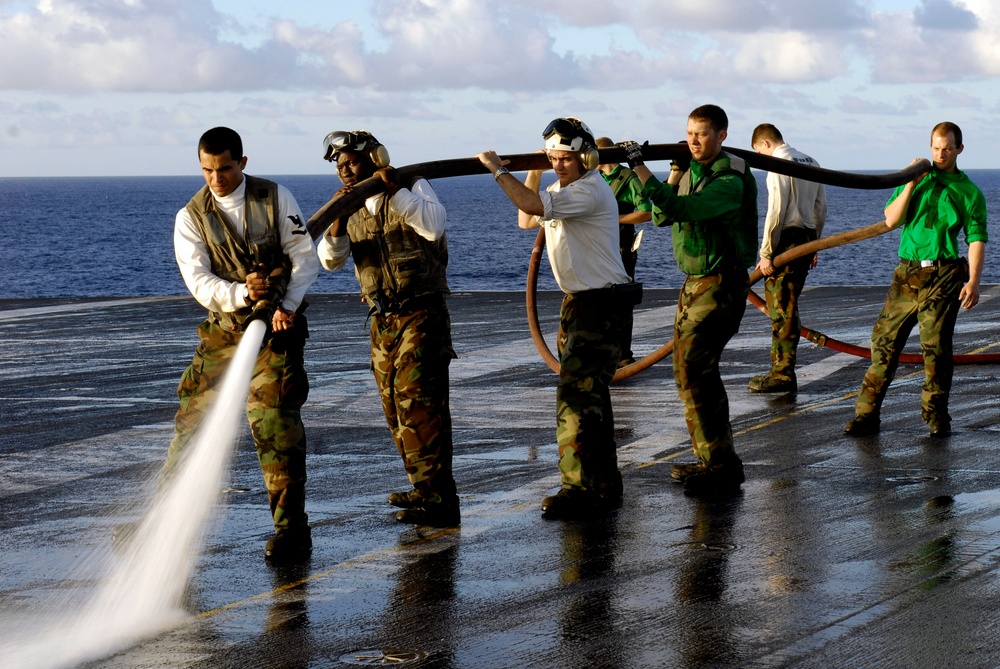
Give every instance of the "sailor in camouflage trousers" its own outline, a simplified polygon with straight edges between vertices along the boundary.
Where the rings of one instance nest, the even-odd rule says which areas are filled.
[[[979,289],[988,237],[985,199],[977,186],[957,166],[958,155],[964,150],[961,130],[954,123],[944,122],[935,126],[931,134],[932,170],[893,191],[885,208],[885,223],[890,228],[901,227],[898,264],[883,308],[874,326],[871,338],[871,364],[865,374],[855,408],[855,417],[845,425],[845,433],[854,436],[874,435],[880,431],[881,409],[889,385],[894,378],[901,352],[914,325],[918,325],[925,375],[921,398],[922,417],[935,439],[951,435],[951,420],[948,405],[953,373],[953,334],[959,308],[971,309],[979,302]],[[959,256],[958,233],[964,232],[969,254],[968,262]]]
[[[754,376],[747,386],[751,392],[786,392],[798,389],[795,368],[801,327],[798,310],[798,301],[810,268],[816,265],[816,254],[796,259],[777,269],[772,259],[796,247],[814,240],[822,235],[827,211],[825,186],[769,171],[767,175],[768,205],[757,267],[765,277],[764,287],[767,307],[772,322],[771,367],[768,373]],[[765,123],[757,126],[752,133],[751,146],[757,153],[815,167],[820,166],[813,158],[789,146],[774,125]]]
[[[748,268],[756,256],[757,192],[755,179],[745,162],[722,151],[722,143],[727,136],[728,116],[716,105],[705,105],[692,111],[688,118],[687,141],[691,154],[690,164],[674,163],[667,184],[661,183],[643,163],[641,146],[634,142],[625,142],[629,164],[643,183],[643,195],[652,202],[652,219],[655,226],[670,226],[674,253],[679,268],[687,275],[679,295],[674,325],[673,371],[697,462],[672,466],[671,477],[683,482],[686,493],[733,493],[744,481],[744,467],[734,448],[728,401],[718,365],[725,345],[738,330],[748,292]]]
[[[385,147],[366,130],[351,132],[338,131],[328,134],[326,160],[335,161],[343,187],[339,193],[348,193],[358,182],[376,175],[385,183],[385,192],[369,197],[358,211],[334,223],[316,248],[325,269],[340,270],[352,256],[362,295],[370,307],[371,368],[378,387],[387,423],[412,489],[389,494],[387,503],[401,508],[394,517],[400,522],[450,528],[460,524],[460,508],[453,473],[453,439],[449,400],[449,365],[456,355],[452,346],[450,318],[446,303],[448,257],[445,210],[427,180],[418,178],[407,186],[398,184]]]
[[[617,462],[613,417],[609,386],[621,357],[621,325],[641,296],[641,284],[632,283],[625,270],[619,250],[618,206],[611,188],[597,171],[599,157],[593,134],[581,120],[569,117],[554,119],[543,132],[547,157],[558,181],[541,190],[541,169],[528,172],[523,183],[508,172],[504,161],[492,150],[477,155],[518,210],[518,226],[523,229],[541,229],[554,278],[564,294],[558,338],[559,368],[556,427],[561,485],[559,492],[542,499],[542,516],[555,519],[589,518],[616,508],[622,503],[623,485]]]
[[[307,331],[304,296],[320,268],[297,202],[283,186],[242,173],[247,161],[239,134],[221,126],[205,132],[199,143],[199,157],[206,184],[176,216],[174,236],[175,254],[183,279],[194,297],[209,310],[209,317],[198,329],[200,343],[177,388],[180,405],[175,417],[175,432],[164,467],[164,476],[171,475],[184,450],[216,396],[219,384],[240,343],[247,323],[259,317],[270,329],[254,366],[246,410],[265,484],[275,533],[265,547],[265,557],[275,560],[303,557],[311,547],[311,534],[305,509],[306,439],[300,411],[310,389],[302,358]]]

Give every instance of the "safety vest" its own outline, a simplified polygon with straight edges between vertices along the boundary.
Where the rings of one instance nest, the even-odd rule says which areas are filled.
[[[744,159],[722,152],[709,167],[709,172],[697,184],[691,185],[691,170],[685,172],[678,186],[678,195],[683,196],[702,191],[714,180],[726,174],[734,174],[743,181],[743,192],[740,207],[737,211],[715,219],[693,222],[677,222],[671,229],[675,258],[680,269],[688,275],[701,276],[714,273],[727,267],[749,267],[756,261],[758,219],[756,182]]]
[[[631,178],[638,178],[633,171],[623,166],[619,166],[617,173],[612,180],[607,182],[615,196],[617,203],[619,215],[629,214],[634,212],[636,208],[635,204],[619,199],[619,194]]]
[[[254,271],[257,259],[267,259],[290,269],[291,261],[282,251],[278,226],[278,187],[274,182],[245,174],[245,221],[231,221],[225,213],[217,208],[215,199],[206,184],[193,196],[186,206],[188,212],[206,246],[213,274],[228,281],[244,283],[248,273]],[[251,310],[248,306],[236,312],[210,312],[209,318],[228,330],[239,329]],[[243,236],[236,235],[234,226],[243,225]],[[286,272],[284,286],[288,285]]]
[[[446,277],[448,257],[446,234],[435,241],[426,240],[405,223],[404,217],[388,208],[389,196],[384,196],[376,215],[372,215],[367,207],[363,207],[349,217],[347,229],[351,244],[351,250],[362,294],[378,311],[399,312],[405,310],[407,301],[434,294],[449,293]]]

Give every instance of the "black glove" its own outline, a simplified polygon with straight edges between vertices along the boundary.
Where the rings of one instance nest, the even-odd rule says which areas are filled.
[[[631,140],[627,140],[619,143],[619,146],[626,151],[626,156],[629,167],[633,169],[640,165],[644,165],[643,154],[643,147],[648,145],[648,141],[641,145]]]
[[[689,170],[691,159],[689,154],[688,154],[681,157],[676,158],[670,162],[672,169],[676,168],[683,172]],[[686,145],[686,140],[682,140],[677,143]]]

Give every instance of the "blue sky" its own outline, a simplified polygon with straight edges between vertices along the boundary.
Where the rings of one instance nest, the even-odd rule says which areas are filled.
[[[762,121],[777,124],[789,142],[833,169],[895,170],[928,153],[928,132],[935,122],[950,119],[963,127],[966,143],[961,168],[998,168],[1000,93],[1000,5],[993,0],[648,0],[357,0],[0,0],[0,176],[136,176],[198,173],[195,145],[203,129],[226,124],[243,134],[251,172],[270,175],[326,173],[320,141],[330,130],[368,128],[389,148],[395,165],[471,155],[488,148],[507,154],[538,149],[541,129],[555,116],[580,116],[598,135],[665,143],[683,138],[687,112],[701,103],[717,103],[730,113],[730,146],[748,148],[752,128]]]

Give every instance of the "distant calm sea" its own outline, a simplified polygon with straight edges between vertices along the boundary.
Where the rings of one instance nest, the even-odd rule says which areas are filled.
[[[154,296],[188,294],[177,271],[172,248],[172,230],[175,213],[203,183],[198,174],[188,177],[80,178],[0,178],[0,265],[2,269],[1,298]],[[516,228],[516,210],[488,175],[436,180],[432,184],[448,211],[449,281],[453,291],[523,290],[535,233]],[[890,232],[875,239],[821,253],[819,266],[810,275],[809,285],[888,285],[897,258],[898,232]],[[828,188],[829,212],[826,235],[860,227],[879,221],[889,191],[866,191]],[[672,258],[669,230],[646,225],[636,276],[649,288],[674,288],[683,280]],[[1000,283],[1000,238],[995,231],[1000,215],[1000,170],[969,170],[970,177],[983,189],[988,205],[992,243],[988,247],[984,283]],[[307,218],[328,200],[339,184],[332,175],[271,177],[291,190]],[[358,287],[351,269],[321,273],[311,289],[311,293],[356,293]],[[543,261],[539,289],[556,289],[547,261]],[[761,225],[767,202],[763,173],[759,173]]]

